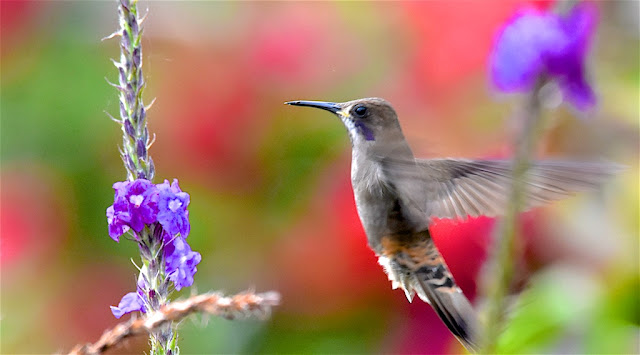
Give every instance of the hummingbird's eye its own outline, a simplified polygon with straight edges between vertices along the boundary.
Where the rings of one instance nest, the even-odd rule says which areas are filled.
[[[355,108],[353,112],[354,112],[355,115],[362,118],[363,117],[368,113],[367,107],[360,105]]]

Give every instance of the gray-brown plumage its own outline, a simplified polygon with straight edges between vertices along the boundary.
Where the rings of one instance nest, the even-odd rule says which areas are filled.
[[[503,214],[512,182],[510,161],[500,160],[437,159],[416,159],[404,137],[395,112],[388,102],[379,98],[366,98],[342,103],[311,101],[291,101],[286,104],[319,108],[335,113],[347,128],[352,146],[351,180],[358,212],[370,246],[378,256],[394,288],[401,287],[411,302],[416,293],[424,301],[430,304],[446,325],[468,350],[477,351],[478,320],[472,306],[455,282],[444,260],[435,246],[429,232],[431,218],[463,218],[482,215],[494,216]],[[595,188],[617,168],[610,164],[557,161],[533,162],[526,179],[527,194],[526,209],[569,196],[576,192]]]

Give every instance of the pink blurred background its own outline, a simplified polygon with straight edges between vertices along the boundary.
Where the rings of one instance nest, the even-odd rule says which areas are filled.
[[[143,44],[146,103],[158,99],[149,113],[150,130],[158,136],[150,152],[155,162],[158,180],[178,177],[183,189],[191,194],[192,246],[203,255],[194,290],[234,293],[249,288],[282,292],[282,304],[268,321],[236,321],[195,318],[182,323],[180,346],[185,353],[281,352],[286,353],[460,353],[462,349],[427,304],[416,301],[410,305],[401,291],[393,290],[369,248],[356,213],[349,179],[350,147],[343,126],[327,113],[284,106],[282,102],[298,99],[342,101],[371,96],[384,97],[395,105],[406,135],[417,155],[428,157],[469,157],[508,156],[516,127],[514,116],[522,97],[498,95],[488,82],[487,61],[496,31],[521,6],[549,7],[550,2],[497,1],[357,2],[140,2],[140,10],[148,9]],[[74,344],[96,340],[103,330],[117,323],[108,308],[134,288],[137,251],[132,242],[115,243],[107,236],[105,209],[112,201],[111,183],[126,178],[118,153],[119,129],[102,111],[117,112],[117,95],[103,80],[117,77],[108,59],[118,57],[118,41],[99,41],[116,28],[116,2],[86,2],[2,1],[1,6],[1,159],[1,353],[46,353],[69,350]],[[638,148],[638,16],[628,16],[638,6],[632,2],[597,2],[601,18],[588,66],[591,80],[599,96],[599,108],[584,119],[567,107],[545,112],[548,129],[540,144],[539,156],[612,160],[630,168],[599,191],[522,215],[521,260],[517,261],[517,285],[542,299],[558,300],[563,314],[548,304],[533,304],[530,314],[561,313],[531,335],[514,320],[515,337],[505,340],[504,352],[632,352],[638,349]],[[482,217],[464,222],[436,221],[432,235],[465,293],[472,298],[480,292],[479,276],[489,248],[494,220]],[[117,351],[125,353],[146,351],[146,339],[137,339]],[[538,285],[557,285],[550,290]]]

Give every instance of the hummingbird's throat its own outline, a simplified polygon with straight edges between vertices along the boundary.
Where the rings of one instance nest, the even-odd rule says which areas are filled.
[[[373,132],[365,123],[360,120],[352,118],[350,115],[343,111],[336,112],[346,127],[351,138],[354,142],[359,140],[363,138],[367,141],[374,141],[375,137]]]

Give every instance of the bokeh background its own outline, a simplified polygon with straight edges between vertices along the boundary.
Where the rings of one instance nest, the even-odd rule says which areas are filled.
[[[282,105],[295,98],[342,101],[371,96],[385,97],[395,105],[407,136],[417,155],[469,157],[509,156],[517,125],[514,115],[523,97],[498,95],[488,82],[487,63],[496,30],[521,6],[549,7],[549,2],[487,1],[437,2],[141,2],[140,10],[148,9],[144,35],[145,102],[158,98],[149,114],[150,130],[158,136],[150,152],[156,164],[158,180],[179,178],[182,188],[191,194],[192,246],[204,256],[196,274],[196,291],[279,290],[283,302],[268,321],[233,321],[195,317],[182,322],[180,346],[184,353],[457,353],[463,351],[426,303],[407,303],[402,291],[392,289],[367,244],[355,210],[349,179],[350,147],[343,126],[328,113]],[[116,72],[108,59],[119,57],[118,40],[100,41],[117,28],[115,1],[5,1],[1,3],[1,337],[1,353],[46,353],[69,350],[74,344],[96,340],[103,330],[118,323],[108,308],[135,287],[137,248],[125,239],[118,244],[108,237],[105,210],[113,201],[112,183],[126,178],[117,149],[121,131],[103,112],[117,113],[117,93],[104,79],[116,80]],[[517,263],[517,291],[524,292],[499,346],[502,352],[629,353],[639,352],[640,297],[638,222],[639,97],[640,93],[638,1],[598,2],[600,21],[588,62],[589,76],[599,98],[598,109],[585,115],[565,106],[545,112],[547,127],[538,156],[612,160],[629,168],[596,192],[523,214],[519,246],[523,256]],[[463,222],[437,221],[432,232],[460,286],[482,308],[481,275],[495,221],[486,217]],[[119,352],[145,352],[146,338],[131,340]]]

